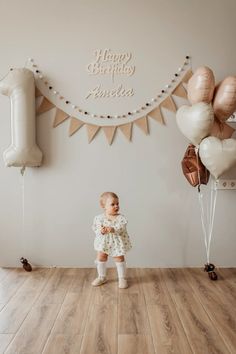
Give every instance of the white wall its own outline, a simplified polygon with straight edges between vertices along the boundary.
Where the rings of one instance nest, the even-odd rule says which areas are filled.
[[[188,142],[177,129],[174,113],[165,113],[166,126],[161,126],[154,121],[150,122],[150,136],[145,136],[138,128],[134,128],[132,144],[128,142],[119,131],[113,144],[109,146],[102,132],[88,145],[85,127],[69,139],[67,134],[69,122],[65,122],[55,129],[52,128],[53,110],[37,118],[37,140],[44,154],[44,165],[37,169],[27,169],[24,179],[25,187],[25,233],[22,232],[22,178],[18,168],[6,168],[0,158],[0,191],[1,201],[0,266],[17,266],[21,255],[29,258],[32,264],[47,266],[94,266],[93,234],[90,226],[95,215],[101,212],[98,201],[100,194],[106,190],[115,191],[120,197],[122,211],[129,220],[129,230],[134,246],[127,258],[129,266],[147,267],[166,266],[202,266],[206,260],[196,190],[189,185],[182,174],[180,163]],[[120,112],[137,107],[167,84],[188,53],[192,56],[193,70],[202,65],[209,65],[214,71],[217,81],[236,72],[235,25],[236,2],[232,0],[179,0],[113,1],[80,0],[60,1],[0,0],[0,41],[1,45],[0,68],[0,77],[4,76],[11,67],[22,67],[29,57],[33,57],[54,86],[72,101],[90,110],[101,112]],[[86,73],[85,65],[93,60],[93,51],[98,48],[110,48],[116,51],[131,51],[134,55],[132,61],[137,70],[133,77],[118,81],[135,88],[135,96],[131,99],[88,101],[84,98],[88,89],[94,86],[98,79],[92,78]],[[235,215],[235,191],[225,191],[218,194],[211,260],[220,266],[236,266]],[[0,95],[0,141],[1,155],[10,142],[10,104],[8,98]],[[104,86],[109,82],[105,79],[100,79]]]

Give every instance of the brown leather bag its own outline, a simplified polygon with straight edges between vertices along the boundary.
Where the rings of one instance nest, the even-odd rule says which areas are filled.
[[[194,187],[195,187],[201,184],[207,184],[209,179],[210,173],[202,163],[198,154],[197,156],[195,150],[195,145],[190,144],[187,149],[185,153],[184,157],[182,161],[182,167],[183,173],[186,178],[190,184]]]

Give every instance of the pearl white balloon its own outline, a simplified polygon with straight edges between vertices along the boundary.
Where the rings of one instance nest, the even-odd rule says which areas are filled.
[[[176,118],[178,127],[185,137],[189,139],[195,146],[199,145],[202,139],[209,135],[211,129],[214,121],[214,115],[212,105],[202,102],[195,104],[191,106],[184,105],[180,107],[177,111]]]
[[[10,97],[11,103],[11,145],[5,150],[3,155],[6,166],[24,167],[28,166],[32,167],[41,165],[42,159],[42,153],[36,143],[36,133],[35,120],[36,116],[35,111],[35,87],[33,72],[25,68],[11,70],[0,82],[0,93]]]
[[[202,162],[212,175],[217,179],[225,172],[229,169],[236,164],[236,139],[227,139],[221,140],[215,137],[208,137],[204,139],[200,142],[199,152],[200,158]]]

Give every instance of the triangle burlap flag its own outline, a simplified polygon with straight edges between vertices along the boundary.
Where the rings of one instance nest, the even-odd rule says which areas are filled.
[[[148,113],[148,117],[152,118],[153,119],[161,124],[165,125],[163,124],[165,124],[161,110],[159,106],[155,108],[155,109]]]
[[[163,108],[165,108],[170,111],[175,112],[176,112],[177,109],[174,101],[171,96],[167,96],[169,97],[165,97],[167,98],[163,100],[160,105]]]
[[[69,131],[69,136],[71,136],[77,131],[84,125],[84,122],[83,122],[76,118],[72,117],[71,116]]]
[[[102,128],[105,134],[109,144],[110,146],[112,143],[115,135],[116,129],[117,127],[115,126],[106,126],[102,127]]]
[[[53,127],[56,127],[57,126],[64,121],[69,117],[69,115],[63,111],[57,108],[56,113],[53,124]]]
[[[143,117],[139,119],[138,119],[135,121],[134,122],[146,135],[149,134],[148,121],[147,117],[145,117],[147,116]]]
[[[172,93],[173,95],[183,98],[187,98],[187,92],[182,83],[180,83],[174,90]]]
[[[181,81],[182,82],[187,83],[193,74],[192,69],[189,69],[183,77]]]
[[[48,99],[44,97],[40,105],[37,109],[36,112],[37,114],[41,114],[46,112],[50,110],[56,106],[48,100]]]
[[[42,96],[43,96],[43,95],[37,87],[35,87],[35,96],[36,98]]]
[[[120,125],[119,128],[128,140],[131,141],[132,133],[132,129],[133,125],[132,123],[128,123],[126,124]]]
[[[90,124],[86,124],[87,131],[88,137],[88,142],[90,143],[92,141],[99,130],[100,128],[100,126],[98,126]]]

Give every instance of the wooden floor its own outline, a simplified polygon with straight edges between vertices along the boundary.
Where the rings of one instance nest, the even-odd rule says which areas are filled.
[[[109,282],[101,287],[93,288],[90,284],[95,275],[95,269],[36,269],[30,274],[21,269],[0,269],[0,353],[15,354],[19,353],[26,354],[59,354],[64,353],[79,354],[181,354],[236,353],[236,268],[218,270],[219,281],[214,282],[209,280],[207,274],[200,269],[128,269],[128,275],[130,285],[129,289],[118,289],[115,269],[108,269]]]

